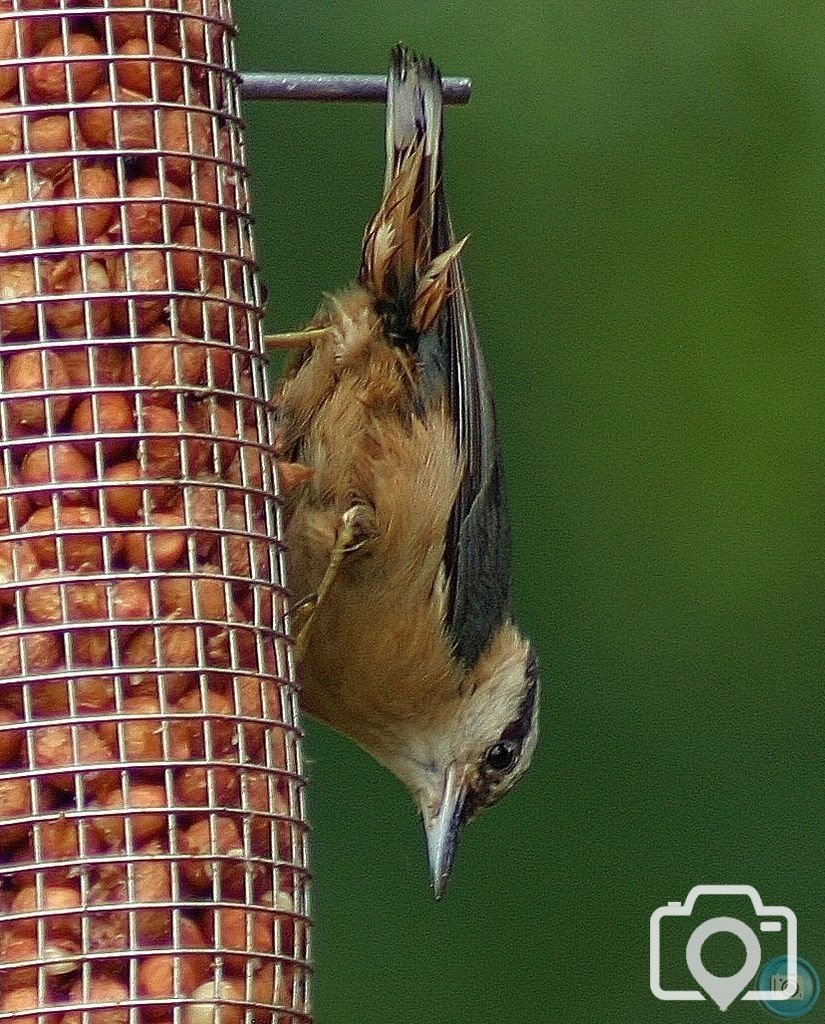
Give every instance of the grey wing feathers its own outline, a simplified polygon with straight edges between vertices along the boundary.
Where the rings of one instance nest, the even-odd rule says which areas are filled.
[[[445,563],[448,591],[447,625],[459,659],[469,668],[488,646],[497,628],[509,617],[510,579],[510,540],[493,399],[468,300],[460,262],[457,258],[450,267],[449,296],[434,328],[418,339],[417,351],[421,375],[422,397],[426,401],[447,399],[455,427],[457,449],[464,463],[464,471],[445,538]],[[424,139],[423,163],[419,177],[418,222],[425,234],[428,260],[450,248],[455,240],[445,199],[442,178],[442,91],[440,74],[433,64],[397,45],[392,52],[388,85],[387,140],[387,188],[413,145]]]
[[[459,658],[469,668],[487,647],[498,627],[509,618],[511,565],[510,532],[504,491],[500,451],[493,398],[469,303],[459,260],[453,264],[450,298],[437,326],[447,356],[448,394],[455,425],[458,449],[465,461],[464,472],[448,526],[445,553],[450,599],[449,624]],[[448,248],[454,240],[445,203],[441,202],[438,247]]]

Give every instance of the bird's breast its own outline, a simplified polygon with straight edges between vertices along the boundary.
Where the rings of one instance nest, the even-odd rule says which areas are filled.
[[[416,414],[415,376],[411,359],[375,334],[354,338],[332,336],[314,351],[282,391],[279,402],[282,423],[294,455],[313,469],[313,477],[286,498],[288,583],[296,600],[306,599],[317,591],[330,563],[347,509],[359,504],[370,510],[371,531],[356,550],[344,553],[339,570],[314,617],[300,670],[304,708],[375,752],[382,736],[458,688],[444,630],[445,592],[442,563],[447,524],[460,478],[452,426],[443,403],[431,403],[423,415]],[[299,405],[308,393],[318,397],[312,409]]]

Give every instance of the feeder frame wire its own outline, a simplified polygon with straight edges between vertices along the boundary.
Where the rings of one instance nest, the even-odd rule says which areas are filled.
[[[241,77],[241,98],[248,100],[304,101],[329,102],[385,102],[387,94],[387,79],[385,75],[372,74],[281,72],[244,72]],[[443,79],[443,98],[445,104],[466,105],[471,98],[472,82],[468,77],[448,77]]]

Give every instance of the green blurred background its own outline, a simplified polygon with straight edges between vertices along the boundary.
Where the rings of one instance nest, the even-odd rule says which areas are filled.
[[[818,3],[531,1],[519,4],[368,0],[235,0],[243,68],[381,72],[397,39],[433,56],[447,74],[470,74],[476,90],[470,107],[448,111],[447,181],[457,230],[472,233],[464,265],[497,393],[516,543],[515,598],[520,620],[539,648],[544,686],[543,737],[532,772],[513,795],[467,830],[446,899],[437,906],[427,889],[422,835],[408,796],[389,775],[341,738],[307,722],[313,846],[317,1018],[320,1024],[712,1021],[720,1016],[712,1003],[659,1003],[648,989],[648,920],[653,909],[700,883],[751,883],[769,901],[798,912],[800,953],[825,972],[822,752],[825,582],[825,15]],[[270,290],[269,328],[292,329],[313,314],[321,292],[346,284],[357,268],[361,232],[377,201],[383,173],[381,106],[258,104],[246,108],[261,265]],[[724,1020],[770,1020],[756,1003],[737,1003]],[[825,1021],[824,997],[804,1021]],[[681,964],[685,945],[664,954],[667,964]]]

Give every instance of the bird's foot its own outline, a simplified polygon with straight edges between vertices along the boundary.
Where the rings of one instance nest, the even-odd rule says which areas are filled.
[[[326,570],[316,593],[302,600],[292,611],[307,616],[297,634],[294,648],[296,661],[300,665],[306,651],[312,625],[319,610],[328,596],[346,557],[362,549],[375,535],[375,512],[371,505],[360,503],[349,507],[342,517]]]

